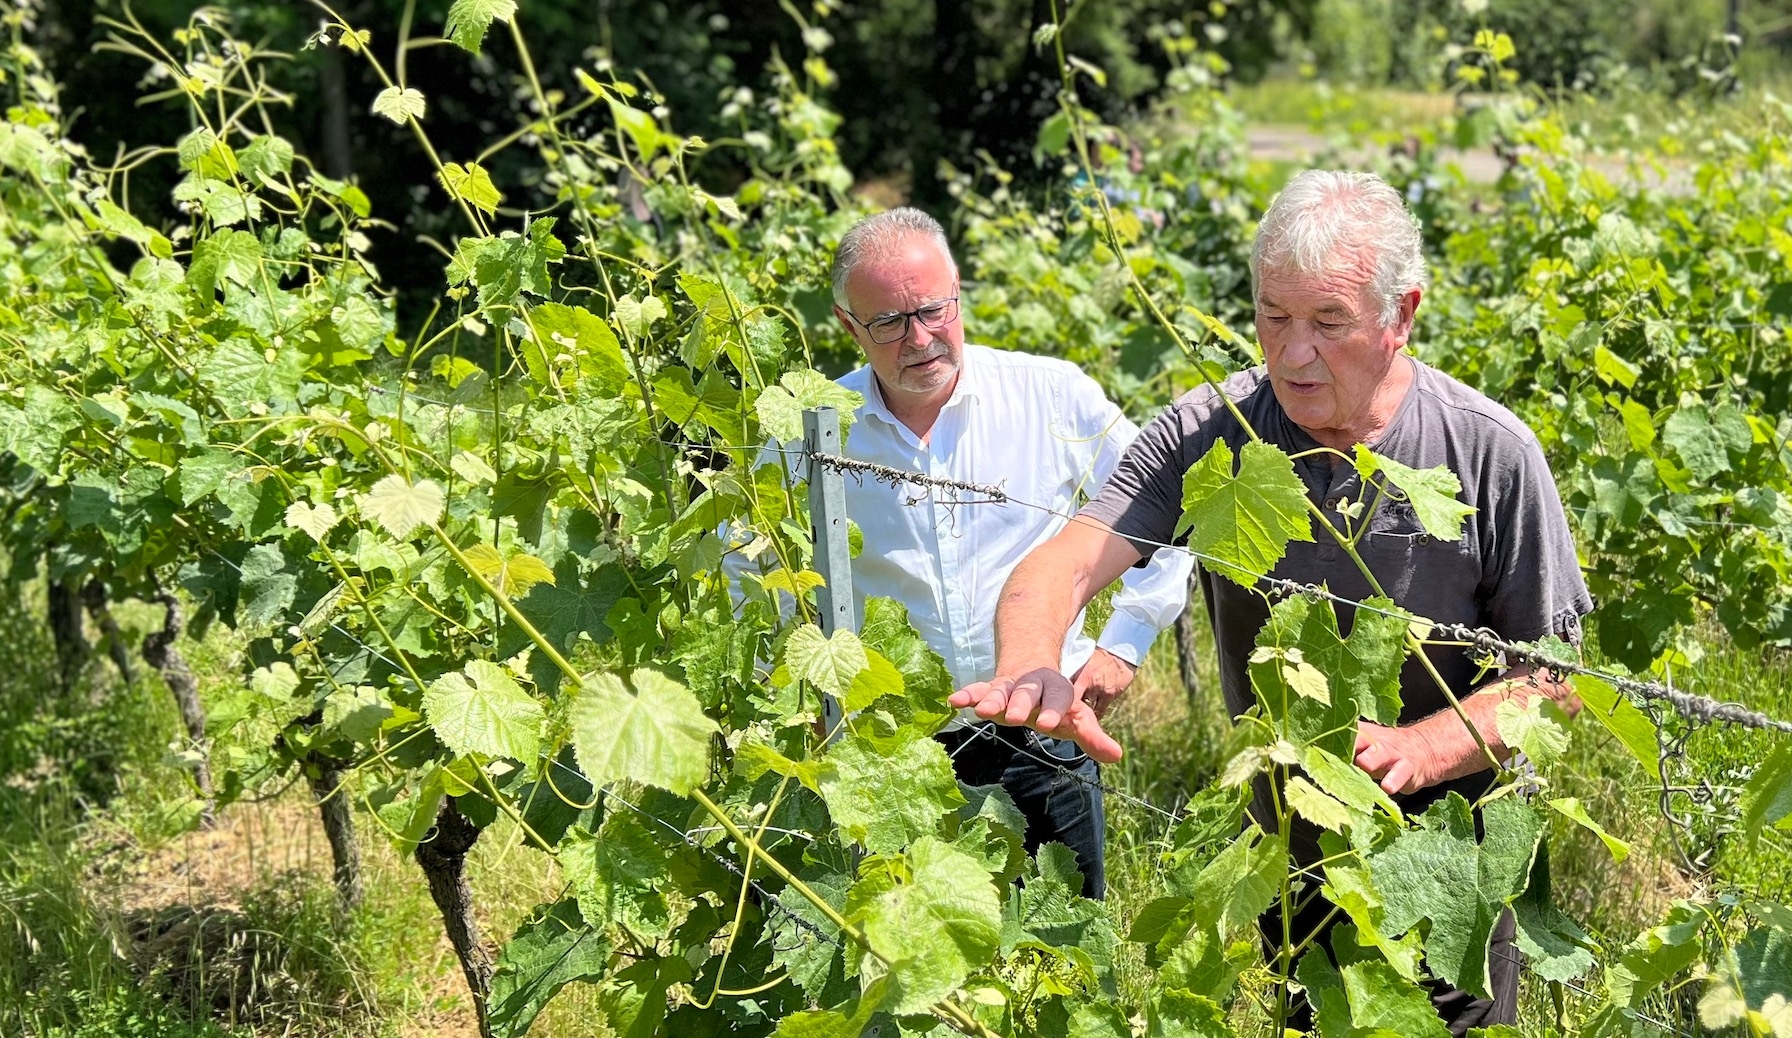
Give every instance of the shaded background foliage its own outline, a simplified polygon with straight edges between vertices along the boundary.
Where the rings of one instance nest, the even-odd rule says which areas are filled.
[[[843,163],[861,177],[889,177],[923,206],[940,212],[950,201],[941,161],[963,168],[982,155],[1022,179],[1041,177],[1033,156],[1036,128],[1052,111],[1057,72],[1029,39],[1031,29],[1052,20],[1052,0],[822,0],[803,12],[787,0],[532,0],[525,7],[534,62],[548,88],[579,96],[570,70],[612,65],[637,75],[687,132],[713,139],[739,134],[741,91],[767,91],[766,66],[775,53],[798,61],[805,49],[799,13],[827,43],[833,78],[818,83],[842,118],[837,140]],[[1170,0],[1113,0],[1072,5],[1064,30],[1067,53],[1106,70],[1105,85],[1090,87],[1083,100],[1110,123],[1161,95],[1171,63],[1164,41],[1192,35],[1243,82],[1293,62],[1320,76],[1417,87],[1446,83],[1461,41],[1479,24],[1526,27],[1526,42],[1514,64],[1526,82],[1591,88],[1652,68],[1671,89],[1711,86],[1698,72],[1729,56],[1712,50],[1729,17],[1727,0],[1610,4],[1587,0],[1495,0],[1482,4],[1443,0],[1221,0],[1198,6]],[[309,4],[230,1],[220,5],[246,39],[296,55],[279,84],[291,97],[279,130],[338,179],[353,177],[392,226],[374,253],[389,284],[419,298],[436,280],[436,267],[420,237],[446,243],[454,217],[420,189],[432,172],[404,128],[371,114],[363,100],[380,90],[367,66],[330,47],[306,48],[323,15]],[[183,106],[139,104],[140,60],[101,47],[109,32],[96,18],[131,15],[162,37],[184,24],[194,5],[178,0],[50,0],[32,34],[53,75],[81,104],[75,135],[101,160],[143,142],[173,139],[190,127]],[[448,161],[465,161],[524,121],[528,108],[512,38],[495,32],[471,67],[451,46],[411,52],[407,77],[429,97],[428,122]],[[409,14],[417,36],[440,24],[447,0],[346,0],[336,8],[355,25],[400,26]],[[528,184],[541,175],[539,158],[528,148],[508,148],[485,163],[500,184]],[[1753,0],[1746,25],[1770,49],[1787,41],[1780,0]],[[168,206],[173,173],[164,163],[135,172],[131,187],[135,204]],[[720,150],[697,163],[697,176],[727,191],[746,171]]]

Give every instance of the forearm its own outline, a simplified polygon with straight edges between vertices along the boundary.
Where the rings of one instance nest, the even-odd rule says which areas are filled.
[[[1092,595],[1083,568],[1066,553],[1049,550],[1051,541],[1032,552],[1017,565],[1004,586],[997,607],[995,623],[997,675],[1016,675],[1040,668],[1059,668],[1064,640],[1071,624]]]
[[[1581,704],[1571,687],[1542,670],[1526,667],[1516,669],[1485,684],[1461,700],[1462,710],[1495,758],[1505,762],[1512,752],[1499,733],[1498,715],[1501,704],[1510,701],[1522,708],[1534,697],[1541,697],[1555,703],[1570,717],[1579,711]],[[1438,761],[1455,762],[1439,778],[1444,781],[1476,773],[1490,766],[1487,757],[1454,709],[1445,709],[1416,724],[1413,728],[1429,742]]]

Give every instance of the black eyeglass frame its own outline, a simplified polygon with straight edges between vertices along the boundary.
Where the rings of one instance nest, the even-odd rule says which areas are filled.
[[[911,321],[917,321],[931,332],[940,330],[958,315],[960,296],[955,294],[927,304],[913,311],[899,312],[880,315],[869,322],[863,321],[843,307],[842,311],[864,330],[875,344],[885,345],[901,341],[909,335]],[[872,324],[882,324],[898,317],[902,318],[899,332],[893,336],[881,339],[872,329]],[[944,304],[950,304],[950,312],[933,323],[921,318],[922,312]]]

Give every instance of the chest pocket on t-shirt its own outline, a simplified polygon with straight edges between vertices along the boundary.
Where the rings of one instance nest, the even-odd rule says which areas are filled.
[[[1394,600],[1401,603],[1442,605],[1460,594],[1465,606],[1471,603],[1480,580],[1480,566],[1466,538],[1446,542],[1427,533],[1409,507],[1400,502],[1388,502],[1374,519],[1360,546],[1365,561]],[[1452,619],[1435,615],[1432,619]]]

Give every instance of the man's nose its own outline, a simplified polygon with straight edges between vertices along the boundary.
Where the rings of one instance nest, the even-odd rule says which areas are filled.
[[[933,332],[926,328],[918,316],[911,316],[907,321],[908,326],[906,340],[917,349],[923,349],[930,345],[936,336]]]
[[[1297,326],[1289,329],[1287,334],[1283,337],[1280,360],[1282,368],[1299,370],[1308,366],[1318,359],[1318,355],[1315,333],[1299,327],[1297,322],[1289,322]]]

